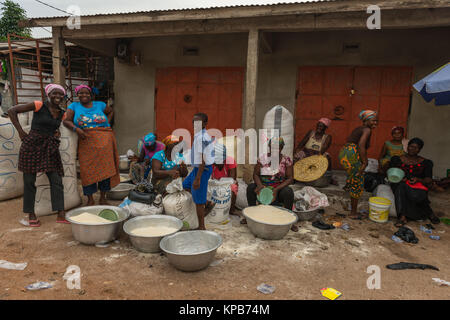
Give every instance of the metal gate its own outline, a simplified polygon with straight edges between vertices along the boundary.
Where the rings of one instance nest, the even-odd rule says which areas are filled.
[[[45,95],[44,88],[49,83],[53,82],[53,44],[51,39],[39,39],[27,38],[12,34],[8,36],[9,58],[12,84],[14,96],[14,100],[16,104],[27,103],[36,100],[45,100]],[[112,96],[113,80],[113,63],[112,58],[100,55],[90,50],[75,45],[66,41],[65,44],[65,56],[59,59],[66,69],[65,84],[68,102],[72,102],[77,99],[74,94],[74,88],[80,84],[87,84],[92,87],[97,89],[95,99],[105,101]]]

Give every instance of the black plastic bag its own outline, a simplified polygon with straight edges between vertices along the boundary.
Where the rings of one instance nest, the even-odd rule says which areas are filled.
[[[383,184],[383,176],[377,173],[367,172],[365,172],[364,175],[364,190],[368,192],[373,192],[379,184]]]
[[[414,244],[418,243],[418,238],[417,238],[412,230],[406,227],[403,226],[398,229],[398,230],[394,235],[405,241],[409,243],[413,243]]]

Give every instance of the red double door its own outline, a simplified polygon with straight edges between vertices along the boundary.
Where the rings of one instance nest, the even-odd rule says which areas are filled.
[[[208,115],[208,128],[215,128],[220,130],[224,136],[226,129],[237,129],[241,127],[244,71],[243,67],[171,67],[167,68],[157,69],[156,78],[156,96],[155,100],[156,122],[156,130],[159,140],[170,134],[176,129],[183,128],[189,130],[192,137],[193,131],[192,119],[195,113],[202,112]]]
[[[327,129],[327,133],[332,135],[333,142],[329,152],[332,158],[334,169],[341,169],[338,160],[338,154],[352,130],[361,124],[361,120],[357,117],[361,110],[369,109],[379,112],[379,124],[373,133],[371,140],[371,145],[368,151],[368,157],[377,159],[383,144],[386,140],[391,139],[391,130],[393,126],[401,125],[406,129],[410,102],[412,74],[412,67],[300,67],[298,76],[296,110],[296,145],[310,129],[315,129],[318,120],[322,117],[326,117],[332,120],[331,126]]]

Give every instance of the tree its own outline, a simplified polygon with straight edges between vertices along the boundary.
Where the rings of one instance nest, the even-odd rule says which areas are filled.
[[[1,2],[2,6],[0,10],[1,14],[0,21],[0,41],[7,41],[7,33],[13,33],[20,36],[27,37],[31,37],[31,29],[26,27],[19,27],[19,21],[27,19],[26,12],[20,5],[16,3],[11,0],[5,0]]]

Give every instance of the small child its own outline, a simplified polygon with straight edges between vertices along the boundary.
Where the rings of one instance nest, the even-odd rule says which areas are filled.
[[[381,151],[379,159],[379,172],[385,173],[389,167],[390,159],[394,156],[401,156],[405,154],[403,143],[404,135],[405,131],[403,127],[399,126],[393,127],[391,132],[392,140],[385,142]]]
[[[193,200],[196,205],[196,209],[199,222],[199,230],[205,230],[204,218],[207,213],[212,210],[213,204],[207,201],[207,194],[208,182],[212,173],[212,166],[214,162],[214,147],[212,144],[212,139],[206,131],[206,127],[208,120],[207,114],[202,113],[196,113],[193,118],[194,132],[198,123],[201,123],[201,131],[195,133],[194,140],[191,150],[191,164],[195,167],[183,182],[183,188],[190,190]]]

